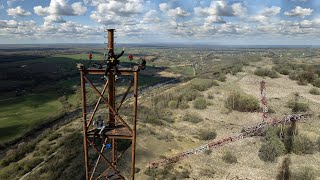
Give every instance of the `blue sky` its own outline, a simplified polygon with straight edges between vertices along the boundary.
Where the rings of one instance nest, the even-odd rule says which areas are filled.
[[[256,44],[293,45],[320,45],[320,0],[172,0],[168,1],[160,0],[153,1],[143,0],[0,0],[0,43],[104,43],[104,28],[116,28],[116,43],[195,43],[225,45],[252,45]]]

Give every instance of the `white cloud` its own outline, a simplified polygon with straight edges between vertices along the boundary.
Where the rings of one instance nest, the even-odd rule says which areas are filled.
[[[22,16],[30,16],[31,14],[32,13],[21,8],[21,6],[17,6],[16,8],[11,8],[7,9],[7,14],[10,16],[15,16],[13,17]]]
[[[181,17],[186,17],[191,15],[190,13],[184,10],[180,7],[177,7],[173,9],[171,9],[167,3],[162,3],[160,4],[159,5],[159,9],[163,12],[167,14],[168,16],[176,18]]]
[[[143,6],[143,2],[140,0],[131,0],[125,1],[127,0],[119,1],[111,0],[97,5],[97,12],[101,14],[116,14],[119,16],[129,16],[133,14],[138,14],[142,12]]]
[[[262,15],[258,15],[260,14],[252,16],[251,15],[250,20],[260,22],[264,23],[262,22],[267,22],[269,19],[269,17]]]
[[[312,14],[313,10],[314,9],[308,8],[303,8],[299,6],[296,7],[289,12],[287,10],[284,14],[288,16],[292,16],[294,17],[296,16],[304,18],[306,16],[310,16]]]
[[[149,10],[145,15],[142,21],[142,23],[159,23],[161,21],[159,17],[158,18],[158,14],[159,12],[155,10]]]
[[[62,17],[62,16],[53,15],[49,15],[45,17],[44,18],[45,22],[48,23],[53,23],[51,22],[56,23],[65,23],[66,22]]]
[[[13,20],[0,20],[0,27],[3,28],[17,28],[18,24],[17,21]]]
[[[249,20],[263,23],[268,23],[272,17],[273,16],[275,16],[280,13],[281,9],[280,7],[272,6],[273,7],[268,7],[264,9],[259,13],[255,15],[251,15],[253,16],[249,17]]]
[[[247,9],[240,3],[229,4],[225,1],[212,1],[209,7],[203,7],[205,8],[199,7],[195,7],[194,10],[195,14],[199,16],[207,16],[211,15],[218,16],[242,16],[246,14]]]
[[[70,5],[64,0],[51,0],[50,5],[47,7],[38,6],[34,7],[34,12],[38,15],[42,16],[51,15],[55,15],[59,16],[63,15],[68,16],[77,16],[84,15],[87,10],[87,8],[81,4],[83,3],[81,2],[77,2]]]
[[[169,5],[166,3],[163,3],[159,4],[159,7],[161,11],[165,12],[169,10]]]
[[[273,6],[269,8],[265,8],[262,12],[261,14],[265,16],[274,16],[280,13],[281,9],[282,8],[275,6]]]
[[[133,25],[139,23],[140,20],[137,16],[142,14],[144,6],[143,5],[143,0],[124,0],[118,1],[112,0],[108,1],[98,0],[92,0],[91,5],[97,6],[96,7],[96,9],[90,14],[90,18],[95,21],[102,24],[109,26],[109,27],[108,28],[115,28],[115,26],[128,25]],[[113,26],[111,27],[110,26],[111,24]]]

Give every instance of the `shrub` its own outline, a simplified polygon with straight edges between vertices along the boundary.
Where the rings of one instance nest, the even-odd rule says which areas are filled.
[[[256,69],[254,73],[255,75],[264,77],[267,76],[271,78],[278,78],[279,76],[276,71],[263,68],[259,68],[257,69]]]
[[[181,99],[187,101],[192,101],[196,99],[196,98],[200,96],[200,94],[197,90],[193,89],[187,89],[187,88],[181,91],[182,92],[181,95]]]
[[[237,157],[234,155],[229,151],[225,152],[222,158],[224,162],[231,164],[236,163],[237,163]]]
[[[61,134],[57,132],[55,132],[51,133],[48,137],[48,140],[51,141],[57,139],[62,136]]]
[[[197,109],[206,109],[207,107],[207,103],[205,99],[203,98],[197,98],[193,103],[194,108]]]
[[[318,88],[313,88],[311,89],[310,89],[309,93],[315,95],[320,95],[320,92]]]
[[[230,72],[232,75],[236,75],[237,73],[242,71],[243,66],[241,65],[237,65],[233,66],[230,70]]]
[[[287,180],[291,179],[291,174],[290,167],[289,167],[291,162],[289,158],[290,157],[286,157],[283,161],[278,173],[278,175],[276,177],[277,180]]]
[[[242,94],[238,92],[234,92],[230,94],[226,100],[225,104],[226,108],[227,108],[231,110],[235,110],[243,112],[250,112],[255,111],[259,109],[259,101],[254,97],[246,94]]]
[[[209,149],[209,150],[204,151],[204,154],[209,155],[212,153],[212,150]]]
[[[183,118],[183,121],[185,121],[193,123],[198,123],[204,120],[197,114],[191,114],[187,113]]]
[[[218,80],[222,82],[225,82],[227,78],[225,74],[221,74],[220,76],[219,74]]]
[[[308,111],[309,107],[310,106],[306,103],[296,102],[298,103],[294,103],[294,106],[292,108],[292,112],[296,113],[299,112],[304,112]]]
[[[320,136],[316,142],[316,147],[319,152],[320,152]]]
[[[316,175],[313,169],[309,167],[303,167],[305,168],[301,168],[294,172],[293,172],[292,176],[292,180],[314,180],[316,179]]]
[[[283,143],[277,138],[271,138],[266,142],[262,144],[259,150],[259,154],[258,155],[260,159],[267,162],[267,161],[271,162],[275,161],[277,157],[285,153],[285,147]]]
[[[298,79],[298,80],[297,84],[303,86],[304,86],[308,85],[308,81],[307,81],[304,79]]]
[[[215,139],[217,134],[216,133],[214,130],[209,131],[205,131],[203,130],[199,132],[198,137],[200,140],[211,140]]]
[[[199,175],[202,176],[210,178],[214,178],[215,173],[216,173],[214,169],[201,169]]]
[[[191,88],[195,89],[199,91],[204,91],[208,89],[214,85],[212,80],[210,79],[196,79],[192,81],[191,84]]]
[[[177,109],[178,107],[178,102],[174,100],[172,100],[168,102],[168,107],[172,109]]]
[[[189,106],[186,102],[182,102],[179,104],[179,108],[182,109],[188,109],[189,107]]]
[[[208,93],[207,98],[210,99],[214,99],[214,95],[212,93]]]
[[[315,148],[311,140],[304,136],[298,135],[300,136],[296,136],[293,141],[293,152],[296,154],[312,154],[314,152]]]
[[[305,112],[309,110],[309,105],[308,103],[300,102],[299,101],[299,95],[297,92],[295,95],[295,99],[293,100],[288,101],[287,103],[287,107],[292,109],[293,114],[294,113],[301,112]]]
[[[315,82],[314,81],[316,78],[316,76],[312,70],[310,71],[302,71],[298,73],[297,78],[299,81],[309,83]]]
[[[288,67],[281,67],[283,68],[276,69],[280,74],[287,75],[290,73],[291,69]]]
[[[314,86],[320,88],[320,78],[315,79],[312,83],[313,85]]]
[[[31,141],[27,143],[22,143],[17,147],[19,148],[9,150],[6,154],[6,156],[0,161],[0,165],[3,166],[8,166],[10,163],[15,162],[16,162],[22,158],[28,153],[32,152],[34,149],[38,141],[37,139],[32,141]]]

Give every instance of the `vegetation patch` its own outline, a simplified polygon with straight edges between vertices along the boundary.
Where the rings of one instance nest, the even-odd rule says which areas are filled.
[[[292,180],[315,180],[317,177],[314,171],[311,167],[302,167],[304,168],[299,168],[298,170],[293,172],[292,175]]]
[[[257,111],[259,108],[259,101],[254,97],[253,96],[238,92],[232,92],[227,98],[225,102],[225,107],[231,110],[236,110],[242,112],[250,112]]]
[[[184,115],[186,116],[183,117],[183,121],[185,121],[193,123],[198,123],[204,120],[197,114],[193,113],[192,114],[188,113]]]
[[[214,81],[210,79],[194,79],[196,80],[192,80],[191,84],[191,88],[195,89],[199,91],[205,91],[214,85],[214,86],[218,86],[219,85],[217,81]]]
[[[310,139],[304,136],[300,135],[299,135],[295,137],[293,143],[293,152],[296,154],[310,154],[314,153],[315,148],[314,145]]]
[[[229,151],[226,151],[223,156],[222,158],[224,162],[229,163],[227,164],[232,164],[237,163],[237,157]]]
[[[196,99],[195,100],[193,103],[193,107],[196,109],[202,110],[207,108],[207,103],[205,98],[201,97]]]
[[[217,135],[215,131],[216,130],[201,130],[198,135],[198,137],[197,135],[198,139],[203,140],[207,140],[205,141],[210,140],[211,140],[215,139]]]
[[[276,128],[269,128],[266,133],[266,136],[263,143],[260,148],[259,151],[258,155],[260,159],[266,162],[272,162],[276,161],[277,157],[285,153],[285,147],[283,143],[278,137],[278,129]]]
[[[258,76],[266,77],[275,78],[279,78],[279,76],[276,71],[263,68],[259,68],[255,70],[254,74]]]
[[[317,88],[313,88],[311,89],[310,89],[309,93],[315,95],[320,95],[320,90]]]

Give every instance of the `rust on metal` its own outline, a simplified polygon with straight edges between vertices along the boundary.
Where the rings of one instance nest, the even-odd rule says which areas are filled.
[[[86,180],[97,179],[103,177],[108,178],[112,176],[116,176],[116,178],[125,179],[119,170],[116,165],[123,156],[124,152],[132,146],[131,163],[130,179],[134,179],[135,157],[136,131],[137,106],[138,90],[138,77],[139,69],[120,68],[117,73],[118,74],[108,72],[108,79],[105,83],[101,91],[99,91],[96,85],[90,80],[88,75],[104,75],[106,70],[93,68],[86,68],[81,64],[77,64],[77,68],[79,69],[81,78],[82,105],[83,127],[83,137]],[[92,141],[95,129],[93,126],[93,120],[97,112],[100,105],[104,105],[107,107],[109,116],[108,123],[109,125],[106,129],[105,135],[106,137],[103,141],[102,146],[95,145]],[[115,75],[134,76],[126,92],[122,97],[120,105],[116,106],[116,98],[115,94],[116,90]],[[133,106],[133,117],[131,125],[130,127],[127,122],[132,119],[125,119],[120,116],[119,111],[128,94],[133,86],[134,91]],[[88,120],[86,94],[87,94],[86,83],[90,86],[87,88],[92,88],[95,93],[98,97],[95,106]],[[126,139],[131,142],[118,156],[118,151],[116,146],[119,139]],[[114,35],[114,29],[108,30],[108,48],[112,53],[114,50],[113,41]],[[89,155],[92,156],[93,154],[89,152],[89,147],[92,147],[94,153],[97,153],[93,156],[98,158],[93,163],[89,162]],[[96,171],[101,170],[100,163],[102,159],[107,166],[101,174]],[[111,141],[111,153],[106,148],[106,144]],[[105,92],[108,92],[108,97],[104,97]]]

